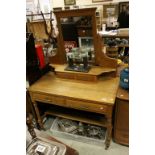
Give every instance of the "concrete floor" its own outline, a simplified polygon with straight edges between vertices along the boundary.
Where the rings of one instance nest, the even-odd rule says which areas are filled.
[[[61,134],[57,135],[53,134],[50,130],[51,124],[53,122],[52,119],[49,119],[44,125],[46,126],[44,126],[47,130],[45,132],[50,135],[61,141],[66,144],[75,149],[79,152],[79,155],[129,155],[129,147],[118,144],[112,141],[111,140],[111,144],[108,150],[105,150],[105,146],[98,145],[94,144],[95,145],[82,142],[76,141],[76,138],[75,140],[71,139],[61,136]]]
[[[112,141],[111,140],[111,144],[108,150],[106,150],[105,151],[104,146],[99,146],[85,143],[71,140],[65,138],[61,138],[56,136],[53,136],[51,133],[50,136],[51,135],[57,139],[61,141],[66,144],[75,149],[79,152],[79,155],[129,155],[129,147],[117,144]],[[47,133],[49,134],[49,132]]]
[[[50,131],[50,128],[53,121],[51,120],[53,119],[49,119],[44,125],[46,131],[42,131],[49,135],[50,135],[55,138],[66,144],[71,147],[75,149],[79,152],[79,155],[129,155],[129,147],[118,144],[112,141],[111,140],[111,144],[108,150],[105,150],[105,147],[103,143],[103,145],[91,144],[85,143],[81,141],[82,142],[77,141],[77,139],[71,139],[63,136],[61,133],[56,135]],[[30,143],[31,137],[28,131],[26,132],[27,138],[26,136],[27,144],[29,141]],[[35,129],[36,135],[38,130]]]

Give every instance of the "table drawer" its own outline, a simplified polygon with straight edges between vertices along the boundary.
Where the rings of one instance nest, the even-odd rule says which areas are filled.
[[[65,99],[61,97],[57,97],[53,96],[52,98],[53,104],[60,105],[64,105],[65,103]]]
[[[92,103],[81,101],[68,99],[66,101],[66,106],[69,107],[81,110],[91,111],[92,112],[105,113],[107,111],[107,107],[106,106],[93,103]]]
[[[65,103],[65,99],[61,97],[53,96],[46,95],[42,94],[33,94],[33,100],[45,102],[58,105],[64,105]]]

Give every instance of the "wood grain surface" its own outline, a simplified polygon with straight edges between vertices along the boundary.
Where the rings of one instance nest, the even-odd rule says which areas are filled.
[[[108,77],[104,77],[96,82],[91,82],[87,81],[83,82],[77,80],[73,80],[56,78],[54,74],[51,72],[50,72],[45,75],[28,89],[31,92],[38,92],[48,94],[61,96],[66,97],[74,98],[82,100],[89,100],[92,102],[98,102],[106,104],[112,104],[112,106],[115,102],[115,99],[119,82],[119,78],[118,77],[114,78]]]

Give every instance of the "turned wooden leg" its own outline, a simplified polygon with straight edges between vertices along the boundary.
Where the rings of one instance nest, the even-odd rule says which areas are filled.
[[[37,115],[38,123],[41,129],[44,129],[43,123],[41,118],[39,110],[36,102],[33,102],[34,108]]]
[[[26,91],[26,112],[28,113],[32,113],[33,116],[35,120],[37,127],[38,129],[39,127],[39,125],[37,121],[37,117],[33,104],[31,100],[30,95],[28,91]]]
[[[34,126],[32,122],[33,117],[31,116],[33,115],[29,114],[28,115],[26,118],[26,122],[28,129],[29,132],[33,139],[34,138],[36,137],[36,134],[34,130]]]
[[[107,118],[107,123],[108,123],[107,127],[107,131],[105,143],[105,149],[107,150],[109,148],[112,135],[112,118],[110,117],[111,118]]]

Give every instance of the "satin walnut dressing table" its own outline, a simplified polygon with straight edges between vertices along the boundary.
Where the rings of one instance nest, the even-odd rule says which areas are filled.
[[[89,81],[85,81],[81,82],[80,80],[58,78],[53,72],[49,72],[40,79],[29,88],[30,95],[36,112],[39,126],[43,129],[44,128],[41,115],[38,106],[38,101],[52,105],[56,105],[61,108],[76,109],[82,111],[91,112],[95,114],[99,114],[100,116],[99,118],[91,116],[91,120],[89,116],[85,116],[75,113],[70,113],[65,110],[60,111],[56,109],[52,110],[47,109],[45,113],[66,118],[96,125],[102,126],[107,128],[107,132],[105,142],[105,148],[107,149],[110,144],[112,128],[112,114],[116,96],[119,82],[119,77],[103,77],[99,78],[96,82]]]

